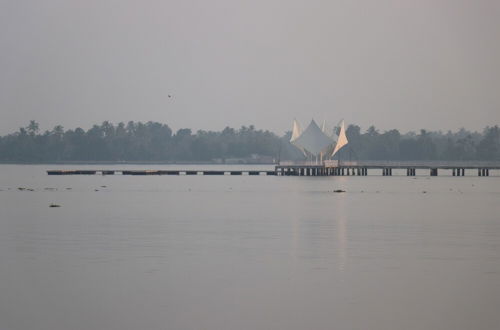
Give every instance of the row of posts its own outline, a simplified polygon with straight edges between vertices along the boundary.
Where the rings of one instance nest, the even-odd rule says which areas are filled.
[[[392,176],[392,168],[383,168],[382,171],[382,175],[385,176]]]
[[[365,167],[288,167],[281,167],[277,172],[278,175],[287,176],[366,176],[369,170]],[[452,168],[452,176],[465,176],[465,168]],[[485,168],[478,168],[478,176],[489,176],[489,169]],[[382,176],[392,176],[392,168],[388,167],[386,168],[382,168]],[[416,168],[407,168],[406,172],[407,176],[416,176]],[[438,168],[430,168],[430,176],[438,176]]]
[[[455,176],[465,176],[465,169],[463,168],[453,168],[452,171],[452,175]],[[485,168],[478,168],[478,176],[489,176],[489,169]]]
[[[282,176],[323,176],[328,175],[327,170],[326,168],[320,167],[294,167],[286,168],[288,167],[283,167],[281,168],[280,168],[277,174],[281,175]]]
[[[453,168],[452,171],[452,176],[465,176],[465,169],[463,168]],[[489,169],[485,168],[479,168],[478,171],[478,176],[489,176]],[[438,176],[438,169],[436,168],[431,168],[430,171],[430,176]],[[412,171],[412,169],[407,169],[407,173],[409,176],[408,171]],[[415,168],[414,170],[413,168],[413,173],[412,175],[415,175]]]
[[[482,168],[484,169],[478,169],[478,176],[489,176],[489,169],[488,169]]]
[[[392,168],[382,168],[382,175],[385,176],[392,176]],[[409,176],[415,176],[416,174],[416,169],[414,168],[407,168],[406,175]]]
[[[368,172],[367,173],[367,168],[363,167],[352,168],[346,167],[338,167],[334,168],[331,168],[331,175],[340,176],[345,176],[343,175],[352,176],[367,176]]]
[[[278,175],[285,176],[367,176],[368,173],[367,168],[363,167],[349,168],[351,167],[334,167],[330,168],[324,167],[281,167],[277,172]]]
[[[407,176],[416,176],[416,169],[414,168],[407,168]]]

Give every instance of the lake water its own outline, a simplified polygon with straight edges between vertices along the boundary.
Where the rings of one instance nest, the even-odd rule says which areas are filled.
[[[177,168],[173,166],[40,166],[0,165],[0,329],[5,330],[133,330],[142,329],[203,330],[406,329],[476,330],[500,329],[500,177],[456,177],[397,176],[339,177],[158,176],[47,176],[46,169],[99,168]],[[61,208],[48,208],[51,203],[61,204]],[[27,187],[35,191],[19,191],[17,187]],[[333,189],[345,189],[346,193],[333,193]]]

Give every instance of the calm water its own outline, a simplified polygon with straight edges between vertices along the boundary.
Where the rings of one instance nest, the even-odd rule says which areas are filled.
[[[22,166],[0,165],[0,329],[75,330],[131,329],[216,330],[393,329],[500,329],[500,177],[421,177],[392,176],[309,178],[304,177],[100,176],[46,176],[45,170],[51,168],[75,168],[71,166]],[[163,166],[130,166],[116,165],[109,168],[167,168]],[[29,187],[35,191],[18,191],[17,187]],[[331,193],[335,189],[346,189],[346,193]],[[61,204],[61,208],[49,208],[50,203]]]

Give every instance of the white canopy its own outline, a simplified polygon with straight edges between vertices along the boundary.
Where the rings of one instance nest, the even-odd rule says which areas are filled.
[[[291,142],[296,146],[314,155],[318,155],[328,147],[334,143],[336,143],[334,139],[324,133],[318,126],[314,120],[312,120],[308,127],[297,137],[294,138],[295,129],[296,121],[294,121],[294,131],[292,131],[292,138]]]
[[[336,136],[335,130],[326,123],[326,120],[324,120],[321,128],[322,132],[331,138],[335,140],[337,139],[337,134]]]

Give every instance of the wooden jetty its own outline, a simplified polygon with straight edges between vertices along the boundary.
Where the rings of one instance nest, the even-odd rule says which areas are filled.
[[[378,161],[346,162],[325,161],[321,164],[299,163],[282,163],[275,166],[274,170],[262,170],[252,169],[248,170],[238,169],[233,170],[211,169],[206,169],[198,170],[194,169],[150,170],[111,170],[107,169],[99,170],[47,170],[48,175],[112,175],[116,174],[137,176],[154,175],[182,175],[193,176],[197,175],[216,176],[228,175],[233,176],[240,176],[244,175],[253,176],[362,176],[373,175],[392,176],[394,170],[398,170],[398,174],[404,173],[408,176],[416,176],[419,169],[419,175],[438,176],[439,172],[446,171],[447,175],[458,176],[465,176],[467,169],[467,176],[476,175],[482,177],[490,176],[490,170],[500,170],[500,162],[437,162],[433,161],[417,162],[398,162]]]
[[[470,176],[470,170],[477,171],[477,176],[490,176],[490,170],[500,170],[500,162],[444,162],[432,161],[410,162],[372,161],[348,162],[343,162],[340,164],[336,161],[326,161],[321,165],[295,164],[280,164],[275,167],[276,175],[279,176],[366,176],[370,173],[371,174],[386,176],[393,176],[393,170],[402,170],[408,176],[416,176],[418,168],[420,175],[438,176],[439,170],[447,170],[453,176],[464,176],[467,169]]]
[[[262,175],[276,175],[276,170],[47,170],[47,175],[81,175],[85,174],[89,175],[91,174],[108,175],[112,175],[116,174],[137,176],[156,175],[204,175],[208,176],[221,175],[247,175],[251,176]]]

